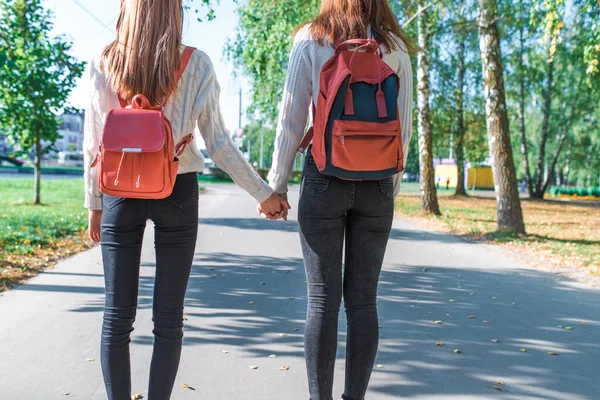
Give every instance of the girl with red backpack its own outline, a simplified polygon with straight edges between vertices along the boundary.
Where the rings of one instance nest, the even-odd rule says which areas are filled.
[[[338,314],[343,296],[347,317],[345,400],[364,400],[378,349],[379,329],[376,301],[378,282],[394,215],[394,199],[399,189],[399,175],[404,168],[412,131],[413,83],[409,54],[414,48],[400,27],[386,0],[323,0],[320,15],[296,32],[280,114],[273,164],[269,177],[270,184],[277,193],[285,196],[297,150],[303,151],[308,147],[298,211],[300,233],[308,284],[308,311],[305,336],[305,352],[311,400],[331,400],[338,339]],[[313,117],[312,127],[303,139],[311,108]],[[287,218],[287,209],[275,216]]]
[[[275,214],[289,206],[259,177],[232,142],[223,120],[219,104],[220,88],[210,60],[203,52],[182,46],[183,11],[182,0],[122,0],[115,41],[106,48],[99,59],[89,65],[90,99],[85,122],[85,164],[86,206],[89,210],[89,232],[91,240],[102,245],[106,294],[101,346],[101,362],[108,400],[131,400],[130,338],[136,313],[142,241],[147,219],[151,219],[155,226],[156,272],[153,301],[154,345],[150,371],[148,398],[158,400],[170,399],[177,372],[182,348],[184,300],[195,250],[198,224],[198,172],[203,170],[203,158],[197,147],[194,131],[197,126],[205,141],[209,155],[241,187],[255,198],[265,212]]]

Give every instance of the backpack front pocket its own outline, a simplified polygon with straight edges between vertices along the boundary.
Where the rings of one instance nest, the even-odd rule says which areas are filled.
[[[401,147],[400,130],[398,121],[392,121],[383,123],[341,120],[335,120],[332,135],[331,162],[334,166],[349,171],[380,171],[398,168],[401,162]]]

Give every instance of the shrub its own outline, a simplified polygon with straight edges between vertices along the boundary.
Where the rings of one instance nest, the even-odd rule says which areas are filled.
[[[557,196],[561,195],[583,197],[600,197],[600,187],[568,187],[560,186],[562,187],[553,186],[549,188],[548,193],[553,196]]]

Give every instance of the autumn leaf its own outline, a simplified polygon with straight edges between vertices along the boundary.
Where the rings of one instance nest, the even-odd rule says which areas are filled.
[[[279,370],[283,371],[287,371],[291,368],[288,366],[283,366],[279,368],[281,369]]]

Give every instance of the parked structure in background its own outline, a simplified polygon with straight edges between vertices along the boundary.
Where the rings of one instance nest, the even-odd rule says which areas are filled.
[[[468,163],[466,169],[465,177],[467,189],[474,190],[494,190],[494,181],[491,166],[484,163],[480,164]],[[448,186],[452,187],[456,187],[458,180],[458,169],[455,159],[434,159],[436,181],[442,182]]]

